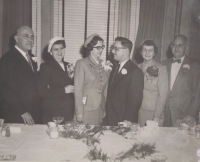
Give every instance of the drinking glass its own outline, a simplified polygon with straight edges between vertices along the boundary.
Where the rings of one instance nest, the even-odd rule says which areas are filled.
[[[54,123],[55,121],[57,128],[58,126],[64,119],[65,118],[60,116],[57,116],[53,117],[53,119]]]
[[[131,128],[133,132],[135,135],[139,132],[140,126],[138,123],[132,123]]]
[[[65,128],[66,132],[68,132],[72,130],[74,126],[74,125],[73,121],[66,121],[65,124]]]

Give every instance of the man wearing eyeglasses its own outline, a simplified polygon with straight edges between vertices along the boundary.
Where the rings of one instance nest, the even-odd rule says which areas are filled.
[[[168,74],[169,82],[169,89],[168,96],[166,101],[165,110],[165,120],[164,125],[169,127],[174,126],[179,126],[180,123],[186,116],[187,115],[191,116],[195,118],[198,113],[198,107],[193,105],[195,100],[197,100],[196,96],[196,92],[200,77],[200,64],[195,61],[191,59],[187,56],[188,41],[186,37],[182,35],[177,35],[174,39],[171,45],[171,49],[173,56],[174,57],[164,61],[163,64],[166,65]]]
[[[134,123],[138,123],[138,112],[142,102],[143,96],[143,94],[144,80],[142,71],[130,60],[130,55],[132,48],[132,43],[129,39],[122,37],[117,37],[116,39],[115,37],[115,42],[112,48],[112,52],[114,56],[114,59],[118,61],[120,63],[116,66],[118,67],[113,68],[109,81],[107,100],[106,107],[106,115],[107,125],[116,126],[120,122],[124,122],[128,121],[127,123],[131,122]]]
[[[38,94],[36,90],[37,76],[37,64],[30,58],[34,55],[27,53],[32,49],[34,42],[34,36],[33,32],[31,28],[27,26],[22,26],[18,28],[14,37],[16,44],[11,50],[4,54],[0,61],[0,92],[2,97],[1,106],[1,111],[0,118],[4,118],[6,123],[23,123],[31,125],[35,123],[38,123],[39,119],[39,103],[40,99]]]

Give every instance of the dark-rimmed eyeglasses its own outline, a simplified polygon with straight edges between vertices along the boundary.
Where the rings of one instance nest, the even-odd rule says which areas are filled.
[[[16,36],[20,36],[24,39],[27,40],[34,40],[34,35],[31,35],[25,34],[23,35],[18,35]]]
[[[173,44],[172,42],[171,47],[174,48],[178,48],[176,47],[180,48],[183,48],[184,46],[184,44]]]
[[[105,47],[105,45],[101,46],[92,47],[95,48],[98,50],[104,49]]]
[[[128,47],[119,47],[111,46],[111,51],[114,50],[115,51],[119,51],[121,49],[126,49]]]

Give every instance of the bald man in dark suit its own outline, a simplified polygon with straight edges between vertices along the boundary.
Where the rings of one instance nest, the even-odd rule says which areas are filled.
[[[38,94],[36,89],[37,81],[37,64],[30,58],[34,55],[27,53],[32,49],[34,42],[34,36],[33,32],[31,28],[27,26],[22,26],[17,29],[15,37],[16,45],[11,50],[4,54],[0,61],[0,92],[2,97],[1,102],[1,112],[0,117],[4,119],[6,123],[23,123],[31,125],[39,122],[40,110],[40,98]]]

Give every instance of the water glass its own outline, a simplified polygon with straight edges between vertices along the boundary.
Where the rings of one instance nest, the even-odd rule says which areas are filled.
[[[65,124],[65,128],[66,132],[68,132],[72,130],[74,126],[74,125],[73,121],[66,121]]]
[[[132,123],[131,128],[133,132],[135,135],[139,133],[140,127],[141,126],[137,123]]]

